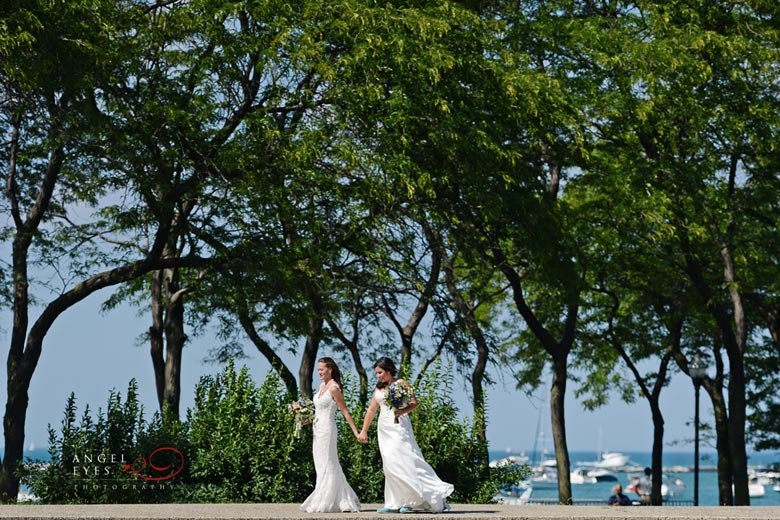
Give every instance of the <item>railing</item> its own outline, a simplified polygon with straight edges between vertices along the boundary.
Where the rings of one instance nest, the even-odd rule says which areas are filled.
[[[591,505],[595,506],[600,505],[607,505],[607,499],[572,498],[571,505]],[[526,503],[530,504],[547,505],[559,505],[560,503],[556,498],[530,498]],[[667,500],[661,505],[668,506],[692,506],[694,505],[692,500]],[[633,505],[639,506],[646,505],[641,502],[635,501],[631,504]]]

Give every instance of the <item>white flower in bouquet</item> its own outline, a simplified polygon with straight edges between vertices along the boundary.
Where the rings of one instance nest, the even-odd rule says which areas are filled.
[[[303,427],[311,425],[314,419],[315,411],[314,405],[312,400],[307,398],[301,398],[289,405],[289,409],[293,412],[295,424],[295,438],[300,437],[300,432]]]
[[[385,403],[390,407],[394,409],[402,409],[408,407],[414,397],[414,393],[413,389],[409,383],[403,380],[399,379],[387,386],[385,393]],[[397,415],[394,420],[395,424],[400,421]]]

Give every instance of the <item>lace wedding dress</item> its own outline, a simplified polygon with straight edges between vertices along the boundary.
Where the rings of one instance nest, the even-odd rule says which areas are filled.
[[[316,482],[315,489],[299,508],[303,512],[359,512],[361,507],[358,497],[347,481],[338,459],[337,446],[337,428],[335,416],[337,409],[337,405],[330,393],[330,389],[323,390],[322,385],[319,392],[314,397],[315,417],[313,423],[313,457],[316,473]]]
[[[446,499],[454,490],[454,486],[441,480],[430,465],[425,460],[415,439],[409,415],[401,415],[398,424],[394,422],[394,410],[385,403],[385,390],[376,389],[373,395],[381,407],[378,422],[378,440],[385,477],[385,508],[398,509],[405,506],[414,509],[423,509],[435,512],[442,512],[446,506]]]

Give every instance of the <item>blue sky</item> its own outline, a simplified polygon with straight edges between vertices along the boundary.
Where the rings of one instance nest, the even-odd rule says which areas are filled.
[[[130,378],[138,379],[140,397],[150,417],[157,408],[151,363],[147,344],[138,347],[137,337],[151,324],[148,316],[138,316],[138,308],[122,307],[104,314],[99,311],[100,303],[111,294],[105,290],[91,296],[61,316],[45,339],[41,358],[31,385],[26,434],[26,445],[45,449],[47,441],[47,423],[59,429],[66,400],[70,392],[75,392],[80,413],[88,403],[91,409],[104,408],[110,389],[117,389],[124,395]],[[650,451],[652,444],[652,426],[648,404],[643,400],[627,405],[614,396],[610,404],[593,412],[586,411],[573,397],[573,385],[569,385],[566,415],[569,451],[591,451],[595,456],[598,450]],[[493,450],[532,450],[534,443],[540,407],[544,407],[542,419],[545,425],[548,450],[552,448],[549,426],[549,411],[542,391],[530,398],[516,389],[508,374],[504,374],[504,385],[500,382],[488,389],[489,409],[488,439]],[[662,394],[662,408],[665,418],[666,441],[692,440],[693,436],[692,420],[694,408],[694,390],[689,380],[678,373]],[[203,362],[208,350],[217,343],[214,339],[205,336],[194,339],[185,350],[182,372],[182,414],[193,403],[193,389],[201,375],[218,372],[221,367]],[[263,357],[247,342],[248,359],[241,361],[249,367],[255,380],[261,381],[269,368]],[[12,314],[4,308],[0,325],[0,337],[6,353]],[[470,409],[464,384],[456,385],[456,401],[463,412]],[[711,406],[702,391],[701,412],[703,420],[711,420]],[[3,368],[0,396],[5,404],[6,373]],[[677,451],[692,451],[692,444],[665,448]],[[342,363],[342,370],[350,370],[348,363]],[[333,352],[320,351],[322,357]],[[297,366],[290,367],[297,374]],[[363,360],[369,366],[371,360]]]

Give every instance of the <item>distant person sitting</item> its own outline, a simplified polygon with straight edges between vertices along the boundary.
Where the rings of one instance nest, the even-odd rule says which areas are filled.
[[[634,489],[639,496],[641,501],[645,504],[649,504],[651,500],[652,480],[651,475],[652,473],[651,468],[647,467],[644,470],[644,475],[639,478]]]
[[[610,496],[607,503],[611,506],[623,506],[632,505],[632,502],[630,498],[623,494],[622,485],[617,483],[614,488],[614,495]]]

